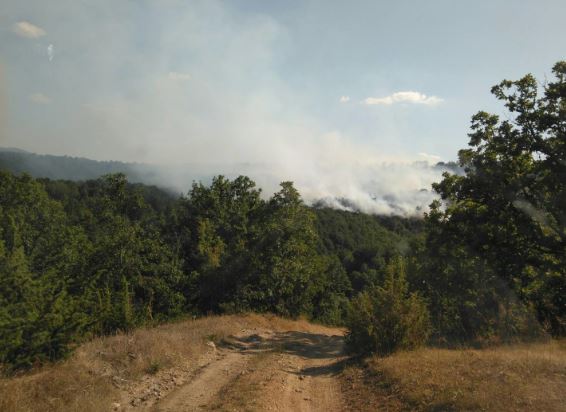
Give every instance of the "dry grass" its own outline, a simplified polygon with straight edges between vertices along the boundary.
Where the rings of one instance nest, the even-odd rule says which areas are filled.
[[[386,358],[373,358],[368,361],[368,368],[390,393],[394,393],[416,410],[467,410],[506,411],[566,411],[566,340],[546,343],[517,345],[477,350],[423,349],[411,352],[399,353]]]
[[[131,333],[96,339],[79,347],[70,359],[60,363],[44,367],[21,376],[0,379],[0,411],[93,411],[110,410],[112,402],[119,398],[120,394],[116,384],[122,380],[133,381],[140,380],[145,374],[154,373],[158,369],[166,369],[173,365],[194,364],[207,350],[206,341],[210,339],[219,340],[229,335],[234,334],[245,328],[264,328],[279,331],[293,330],[304,331],[316,329],[325,330],[324,326],[315,326],[303,320],[293,321],[275,317],[250,314],[251,315],[209,317],[158,326],[154,328],[140,329]]]
[[[347,368],[343,376],[345,395],[350,399],[358,398],[357,406],[350,410],[417,410],[566,411],[566,340],[547,343],[506,346],[477,350],[451,350],[430,348],[396,354],[386,358],[369,358],[365,371],[354,367]],[[120,398],[120,391],[115,382],[124,379],[130,382],[140,381],[148,374],[174,366],[185,365],[194,367],[198,361],[209,349],[205,342],[210,339],[219,340],[245,329],[270,329],[276,331],[288,331],[330,332],[326,327],[313,325],[303,320],[295,321],[269,316],[246,315],[211,317],[174,323],[94,340],[79,347],[71,358],[63,362],[45,367],[20,376],[0,379],[0,411],[93,411],[110,410],[112,402]],[[236,384],[235,389],[244,390]]]

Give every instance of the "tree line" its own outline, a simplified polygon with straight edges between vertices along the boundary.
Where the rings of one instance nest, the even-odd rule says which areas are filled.
[[[303,315],[330,324],[343,324],[349,298],[369,284],[378,282],[378,274],[388,257],[398,255],[403,235],[395,232],[409,229],[386,229],[377,217],[323,209],[313,209],[306,206],[291,183],[283,182],[279,191],[266,200],[251,179],[242,176],[232,180],[218,175],[209,185],[195,182],[187,195],[179,198],[155,187],[129,183],[123,174],[113,174],[85,182],[40,179],[0,171],[0,362],[18,368],[62,357],[78,342],[90,337],[189,315],[251,311],[269,312],[292,317]],[[339,227],[349,221],[349,228]]]
[[[428,341],[449,344],[565,334],[566,292],[566,61],[554,65],[555,80],[541,87],[530,74],[519,81],[504,81],[492,90],[510,112],[507,120],[482,112],[473,116],[470,146],[458,154],[462,174],[446,173],[434,187],[440,197],[422,219],[377,216],[306,206],[292,182],[282,182],[279,191],[266,198],[251,179],[241,176],[232,180],[217,175],[210,184],[194,183],[186,195],[178,197],[152,186],[129,183],[124,174],[111,174],[83,182],[41,179],[0,171],[0,363],[8,371],[64,357],[77,344],[92,337],[190,315],[255,311],[294,317],[302,315],[323,323],[350,326],[349,344],[358,351],[388,353],[400,347],[409,348]]]

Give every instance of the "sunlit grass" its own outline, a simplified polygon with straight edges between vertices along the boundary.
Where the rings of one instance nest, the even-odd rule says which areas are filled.
[[[392,389],[417,409],[435,410],[544,411],[565,411],[566,377],[566,340],[545,343],[505,346],[476,350],[454,350],[427,348],[409,352],[401,352],[385,358],[374,358],[369,361],[370,369],[386,382],[390,384]]]

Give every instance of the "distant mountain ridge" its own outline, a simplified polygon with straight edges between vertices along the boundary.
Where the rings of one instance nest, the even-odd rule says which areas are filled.
[[[25,150],[17,148],[9,147],[0,147],[0,152],[4,152],[21,153],[32,153]]]
[[[105,174],[121,172],[125,174],[131,182],[153,184],[157,183],[158,168],[151,165],[138,163],[130,163],[118,161],[98,161],[86,158],[56,155],[42,155],[15,148],[0,148],[0,168],[16,174],[27,173],[37,178],[43,178],[79,181],[84,180],[95,179]]]

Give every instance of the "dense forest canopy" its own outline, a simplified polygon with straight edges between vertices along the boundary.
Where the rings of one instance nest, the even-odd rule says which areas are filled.
[[[289,316],[305,314],[328,323],[340,324],[349,298],[369,283],[377,283],[385,261],[406,248],[406,241],[418,228],[405,229],[401,221],[391,219],[391,231],[380,222],[383,218],[328,209],[306,208],[291,182],[282,183],[281,190],[265,201],[251,179],[242,176],[232,181],[219,175],[210,186],[194,184],[188,195],[178,198],[155,187],[129,183],[123,174],[113,174],[85,182],[39,179],[2,172],[0,176],[1,204],[1,288],[0,334],[2,362],[22,367],[39,360],[60,358],[78,339],[190,314],[247,311],[267,311]]]
[[[566,247],[566,61],[554,66],[555,79],[541,87],[530,74],[517,82],[505,81],[492,89],[496,97],[503,101],[511,116],[507,121],[482,111],[473,117],[470,147],[459,152],[459,165],[465,173],[445,173],[443,180],[434,186],[441,199],[433,203],[423,219],[375,216],[317,207],[307,207],[291,182],[282,182],[279,191],[267,198],[250,178],[241,176],[231,180],[219,175],[208,185],[194,183],[186,195],[178,197],[156,187],[130,183],[124,174],[116,173],[85,181],[53,180],[0,171],[0,362],[7,370],[61,358],[83,339],[188,315],[249,311],[268,312],[294,317],[301,315],[329,324],[347,324],[352,328],[351,341],[365,349],[388,353],[398,347],[410,348],[431,338],[437,342],[458,343],[565,334]]]

